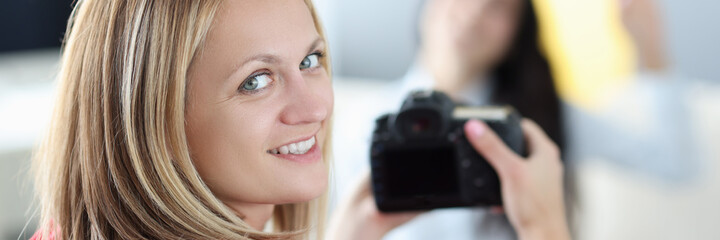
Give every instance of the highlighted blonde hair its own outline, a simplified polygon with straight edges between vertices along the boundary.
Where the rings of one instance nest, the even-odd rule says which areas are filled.
[[[185,131],[185,105],[189,66],[202,45],[215,14],[223,2],[216,0],[79,0],[69,21],[62,53],[58,95],[49,131],[33,162],[37,195],[40,201],[40,222],[41,236],[52,236],[56,239],[293,239],[320,238],[322,234],[327,194],[310,202],[275,206],[272,232],[257,231],[244,222],[212,194],[195,169],[190,158]],[[318,32],[325,38],[311,0],[306,0]],[[330,74],[329,62],[325,58],[321,63]],[[330,161],[327,151],[323,159]]]

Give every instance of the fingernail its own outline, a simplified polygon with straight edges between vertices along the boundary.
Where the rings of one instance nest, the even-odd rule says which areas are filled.
[[[485,127],[477,120],[472,119],[474,120],[469,120],[466,125],[466,129],[468,133],[471,137],[480,137],[485,131]]]

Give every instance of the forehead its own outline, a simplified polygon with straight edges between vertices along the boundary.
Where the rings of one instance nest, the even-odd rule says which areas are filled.
[[[317,38],[318,34],[310,10],[303,0],[226,0],[220,7],[215,18],[213,25],[208,34],[205,47],[213,49],[220,53],[236,55],[240,53],[232,49],[242,50],[243,55],[266,53],[281,55],[285,53],[296,51],[300,48],[304,50],[310,42]]]

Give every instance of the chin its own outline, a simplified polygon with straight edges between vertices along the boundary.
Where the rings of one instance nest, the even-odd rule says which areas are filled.
[[[283,204],[290,203],[294,203],[307,202],[315,199],[321,196],[327,192],[328,180],[327,173],[323,166],[323,173],[319,174],[309,174],[304,177],[300,177],[295,179],[305,179],[301,181],[288,181],[286,185],[286,189],[284,192],[283,200],[284,198]]]

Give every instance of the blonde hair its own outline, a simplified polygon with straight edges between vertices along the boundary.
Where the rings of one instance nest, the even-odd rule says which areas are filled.
[[[62,53],[58,95],[49,131],[33,162],[37,197],[40,201],[42,236],[53,236],[57,239],[274,239],[322,237],[327,194],[309,202],[276,206],[273,217],[273,232],[255,231],[213,195],[192,164],[186,138],[184,120],[188,68],[203,43],[221,1],[215,0],[79,0],[69,21]],[[324,39],[324,34],[311,1],[306,0],[318,31]],[[324,57],[322,63],[330,75],[329,61]],[[326,150],[324,160],[330,165],[329,154]],[[329,136],[325,143],[329,150]]]

